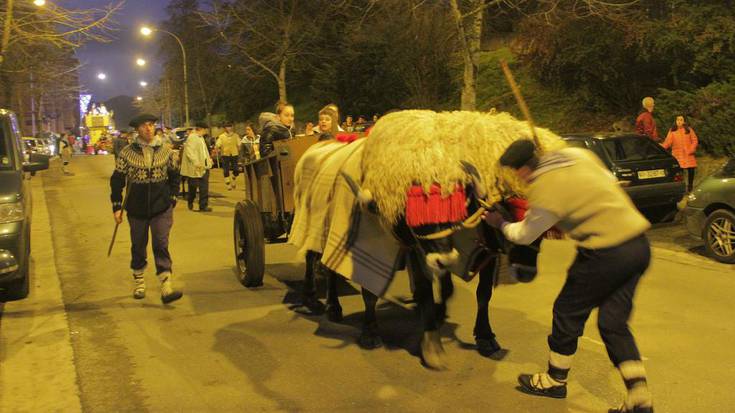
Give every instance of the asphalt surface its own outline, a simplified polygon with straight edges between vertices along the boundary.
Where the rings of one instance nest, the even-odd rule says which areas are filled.
[[[0,411],[170,412],[381,411],[601,412],[620,402],[624,390],[618,374],[610,365],[592,316],[575,358],[567,400],[539,399],[515,391],[517,374],[545,369],[552,304],[574,252],[570,242],[548,241],[543,246],[538,279],[530,284],[503,284],[496,289],[491,305],[491,319],[499,341],[508,351],[500,361],[481,357],[473,348],[474,284],[455,280],[456,289],[442,333],[450,369],[440,373],[423,369],[417,356],[420,337],[417,315],[400,307],[382,302],[378,315],[384,348],[366,352],[356,345],[363,303],[356,289],[343,285],[345,320],[341,325],[294,310],[304,267],[289,244],[274,244],[266,246],[267,272],[263,288],[244,289],[235,277],[232,238],[232,210],[245,191],[225,191],[220,169],[212,172],[212,213],[189,212],[182,201],[176,210],[170,244],[176,283],[184,289],[185,297],[172,305],[162,306],[151,260],[147,273],[148,293],[144,300],[133,300],[129,262],[128,224],[122,224],[111,258],[105,257],[113,227],[108,181],[113,165],[112,157],[74,157],[73,176],[63,176],[56,165],[36,179],[34,189],[44,194],[33,214],[47,214],[47,221],[34,218],[41,235],[33,234],[33,288],[29,300],[4,304],[0,321]],[[729,412],[735,404],[731,385],[735,370],[732,295],[735,284],[733,267],[714,263],[687,251],[655,248],[653,265],[639,286],[632,325],[645,360],[657,412]],[[409,296],[405,274],[399,274],[390,292],[397,296]],[[666,242],[666,226],[653,231]],[[50,333],[41,333],[41,327],[54,325]]]

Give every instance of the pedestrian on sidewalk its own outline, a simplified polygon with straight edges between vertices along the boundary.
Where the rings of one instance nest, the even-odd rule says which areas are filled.
[[[224,176],[224,180],[228,190],[232,190],[236,188],[236,184],[239,173],[239,167],[238,163],[239,155],[239,148],[240,138],[238,134],[233,131],[233,124],[229,122],[224,125],[225,131],[217,139],[215,145],[216,149],[220,155],[221,165]],[[232,173],[232,178],[229,177]]]
[[[695,154],[698,144],[698,137],[692,128],[687,124],[684,116],[680,115],[676,117],[675,123],[669,131],[665,140],[661,145],[666,149],[671,149],[672,154],[677,160],[681,168],[687,172],[687,192],[692,192],[697,163]]]
[[[150,231],[157,275],[161,286],[161,300],[165,305],[182,297],[183,293],[173,287],[171,258],[168,248],[170,231],[173,223],[173,210],[176,204],[175,194],[178,187],[179,175],[169,149],[163,146],[161,141],[154,137],[156,117],[149,114],[142,114],[132,119],[129,125],[137,130],[137,136],[134,142],[122,149],[116,160],[115,170],[110,178],[111,198],[115,222],[119,224],[123,221],[123,205],[127,211],[130,228],[131,248],[131,266],[134,282],[133,298],[140,299],[145,297],[145,288],[144,274],[147,264],[147,248]],[[127,199],[123,202],[123,188]]]
[[[75,175],[68,169],[73,153],[73,149],[69,140],[69,136],[66,132],[61,135],[59,141],[60,151],[60,155],[62,162],[62,170],[63,174],[68,175]]]
[[[653,114],[655,103],[654,99],[651,97],[645,97],[642,101],[643,110],[636,119],[636,130],[638,134],[647,136],[656,143],[660,143],[660,139],[657,128],[656,122]]]
[[[591,152],[577,148],[566,148],[537,157],[533,141],[522,139],[511,144],[500,159],[500,165],[514,169],[518,178],[529,184],[527,193],[530,207],[523,221],[508,224],[498,212],[485,213],[486,223],[501,230],[509,241],[519,244],[529,244],[555,225],[577,242],[577,257],[568,272],[566,281],[554,304],[552,330],[547,340],[550,350],[547,370],[536,374],[521,374],[518,378],[521,391],[529,394],[564,399],[567,393],[567,378],[578,343],[588,317],[594,308],[598,308],[598,327],[610,359],[622,376],[628,392],[623,405],[610,413],[652,413],[653,409],[645,371],[636,343],[628,325],[637,286],[650,261],[650,245],[644,233],[651,225],[639,212],[611,174]]]
[[[198,191],[199,194],[199,212],[211,212],[212,210],[208,205],[209,191],[209,171],[213,164],[207,145],[203,137],[207,129],[207,125],[202,123],[197,123],[189,135],[183,147],[183,154],[181,158],[181,175],[187,178],[188,183],[187,200],[189,210],[193,210],[193,204]]]

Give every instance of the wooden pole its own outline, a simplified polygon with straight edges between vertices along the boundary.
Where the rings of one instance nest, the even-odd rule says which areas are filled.
[[[523,115],[526,119],[531,129],[531,133],[535,144],[539,151],[543,151],[542,147],[535,130],[535,125],[529,109],[521,92],[506,61],[501,59],[500,64],[505,76],[509,84]]]

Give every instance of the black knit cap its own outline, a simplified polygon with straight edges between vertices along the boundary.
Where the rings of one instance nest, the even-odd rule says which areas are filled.
[[[159,119],[155,116],[151,114],[140,114],[132,119],[129,123],[129,127],[137,128],[141,125],[147,122],[157,122],[158,120]]]
[[[513,142],[506,150],[500,158],[500,165],[515,169],[519,169],[535,156],[536,147],[532,141],[527,139],[520,139]]]
[[[197,128],[206,129],[208,129],[208,125],[206,123],[202,122],[197,122],[193,125]]]

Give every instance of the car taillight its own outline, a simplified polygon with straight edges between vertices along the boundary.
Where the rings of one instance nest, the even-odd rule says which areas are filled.
[[[674,175],[674,182],[682,182],[683,180],[683,173],[680,171]]]

